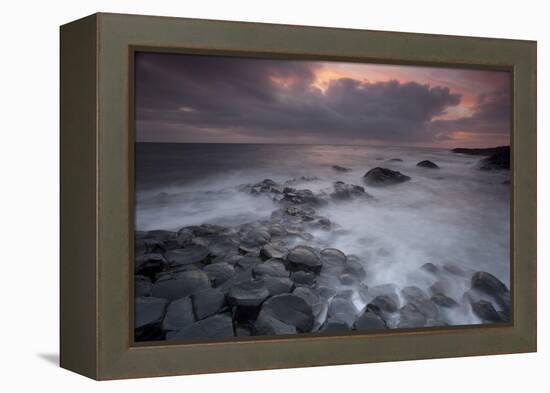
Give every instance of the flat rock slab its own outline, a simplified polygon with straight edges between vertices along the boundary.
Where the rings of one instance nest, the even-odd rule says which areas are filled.
[[[288,251],[286,248],[275,244],[269,243],[268,243],[261,248],[260,253],[260,257],[267,260],[273,258],[282,259],[286,258]]]
[[[173,265],[185,265],[194,264],[202,262],[207,258],[209,254],[209,250],[205,247],[201,246],[190,246],[190,247],[168,251],[165,255],[168,261]]]
[[[151,281],[148,277],[136,275],[134,281],[134,289],[135,297],[148,296],[152,295],[151,294],[151,289],[152,285]]]
[[[226,304],[226,298],[224,293],[217,289],[213,288],[209,289],[202,290],[192,295],[192,300],[194,312],[198,320],[200,320],[219,312]]]
[[[412,179],[410,177],[405,175],[398,171],[394,171],[387,168],[377,167],[370,170],[364,175],[363,179],[366,184],[372,186],[383,186],[394,185],[406,182]]]
[[[316,281],[317,277],[314,273],[307,271],[296,271],[291,274],[291,278],[294,283],[298,286],[303,286],[310,287],[314,285]]]
[[[268,313],[263,313],[265,314],[260,314],[254,324],[255,335],[269,336],[274,335],[290,335],[297,334],[296,327],[285,323],[276,318]]]
[[[218,314],[213,316],[196,322],[176,332],[167,334],[167,339],[172,341],[179,340],[188,340],[197,339],[234,337],[233,324],[230,314]]]
[[[292,292],[294,288],[294,282],[287,277],[283,277],[265,276],[263,279],[265,287],[267,288],[271,296]]]
[[[259,317],[272,317],[287,325],[294,326],[298,332],[308,332],[312,329],[314,320],[312,308],[305,300],[298,296],[291,294],[284,294],[280,295],[274,296],[264,302],[261,309]]]
[[[354,328],[357,330],[380,330],[388,328],[385,321],[381,317],[375,313],[371,311],[367,311],[362,315],[355,321]]]
[[[199,270],[191,270],[178,273],[172,278],[165,278],[154,283],[152,287],[152,296],[173,300],[190,295],[201,290],[206,289],[211,287],[207,274]]]
[[[287,259],[294,268],[298,270],[302,270],[311,271],[317,274],[319,273],[322,267],[322,263],[320,259],[315,252],[313,248],[306,246],[297,246],[290,250],[287,256]]]
[[[167,309],[166,314],[162,323],[162,329],[166,331],[176,331],[194,323],[195,320],[191,298],[186,297],[172,301],[169,305]]]
[[[207,265],[202,269],[208,276],[212,283],[215,288],[219,286],[231,278],[235,273],[234,266],[226,262],[216,263]]]
[[[255,277],[262,277],[266,276],[279,277],[289,277],[290,273],[286,269],[285,265],[280,260],[272,259],[267,261],[266,261],[253,267],[253,273]]]
[[[230,305],[245,307],[258,307],[270,294],[263,280],[246,280],[231,287],[227,295],[227,298]]]
[[[134,327],[137,329],[152,325],[157,325],[161,323],[164,317],[166,307],[168,303],[166,299],[151,297],[139,297],[135,299],[135,304]]]

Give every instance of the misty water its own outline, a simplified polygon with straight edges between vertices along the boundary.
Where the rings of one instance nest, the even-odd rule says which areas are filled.
[[[278,205],[267,196],[249,194],[238,190],[240,185],[258,182],[267,178],[283,183],[291,179],[300,179],[292,187],[317,191],[330,189],[335,180],[362,186],[374,199],[332,203],[317,208],[318,213],[330,219],[334,226],[332,231],[309,231],[314,237],[312,241],[296,240],[294,244],[305,244],[320,248],[334,247],[348,254],[356,254],[368,274],[364,284],[370,287],[390,283],[402,287],[413,284],[429,292],[430,286],[440,279],[426,273],[419,268],[429,262],[440,266],[449,265],[458,267],[468,274],[463,277],[451,276],[443,281],[448,295],[458,300],[469,287],[471,274],[476,271],[487,271],[509,286],[510,277],[509,248],[510,226],[509,171],[480,171],[476,165],[480,157],[457,154],[445,149],[359,146],[136,143],[136,230],[145,231],[158,229],[177,230],[183,227],[207,223],[234,226],[269,218]],[[362,177],[369,170],[378,166],[397,170],[411,177],[410,182],[386,187],[370,187],[364,184]],[[462,307],[446,316],[451,325],[481,323],[469,308]],[[439,166],[438,170],[416,167],[417,162],[430,159]],[[369,299],[357,296],[354,301],[358,308],[364,306]],[[350,168],[350,172],[343,173],[333,170],[332,164]],[[398,157],[402,162],[388,161]]]

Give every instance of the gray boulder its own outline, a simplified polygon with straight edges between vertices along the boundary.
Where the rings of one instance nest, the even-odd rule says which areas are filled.
[[[294,282],[287,277],[264,276],[263,279],[265,287],[268,289],[270,295],[272,296],[291,292],[294,287]]]
[[[320,259],[313,248],[306,246],[297,246],[290,250],[287,256],[287,259],[295,270],[302,270],[311,271],[317,274],[319,273],[322,267],[322,263]]]
[[[205,272],[198,270],[191,270],[178,273],[173,277],[167,277],[154,283],[152,287],[152,296],[173,300],[190,295],[204,289],[210,288],[210,280]]]
[[[202,269],[208,276],[212,283],[215,288],[219,286],[231,278],[235,274],[235,270],[233,266],[226,262],[216,263],[207,265]]]
[[[472,310],[474,314],[480,318],[483,322],[488,323],[503,322],[503,320],[490,301],[480,300],[479,301],[471,303]]]
[[[209,251],[206,247],[198,246],[190,246],[190,247],[168,251],[166,254],[166,258],[171,264],[176,266],[183,265],[195,264],[203,262],[209,255]]]
[[[253,272],[254,276],[259,278],[264,276],[281,277],[289,277],[290,273],[286,269],[285,265],[279,260],[275,259],[271,259],[259,264],[258,264],[253,267]]]
[[[433,169],[439,169],[439,166],[431,161],[429,160],[424,160],[419,162],[418,162],[416,166],[424,168]]]
[[[248,280],[237,284],[231,287],[227,295],[227,299],[230,305],[244,307],[259,307],[261,304],[270,294],[263,280]]]
[[[312,329],[314,320],[312,308],[305,300],[298,296],[291,294],[281,294],[267,299],[262,306],[258,319],[270,317],[275,319],[287,325],[295,327],[298,332],[308,332]]]
[[[164,317],[168,302],[164,299],[149,297],[139,297],[135,299],[134,320],[134,332],[136,341],[141,341],[158,340],[163,338],[163,334],[160,326]]]
[[[198,292],[192,295],[192,300],[194,312],[198,320],[203,319],[219,312],[226,304],[226,298],[224,293],[219,290],[214,288],[210,288]]]
[[[393,185],[403,183],[412,179],[410,177],[405,175],[398,171],[394,171],[389,169],[380,167],[376,167],[368,171],[363,177],[364,182],[368,185],[373,186],[382,186]]]
[[[230,314],[218,314],[196,322],[183,328],[179,331],[167,334],[166,338],[171,341],[188,340],[215,338],[234,337],[233,323]]]
[[[192,302],[190,297],[186,297],[172,301],[169,305],[162,323],[162,329],[166,331],[176,331],[194,323],[195,319],[193,309]]]
[[[388,328],[383,318],[374,312],[368,309],[354,322],[354,328],[361,331],[368,330],[382,330]]]

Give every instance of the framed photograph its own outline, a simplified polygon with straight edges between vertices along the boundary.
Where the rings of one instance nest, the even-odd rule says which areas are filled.
[[[96,14],[61,27],[61,366],[96,379],[110,379],[536,351],[536,42],[524,41],[109,14]]]

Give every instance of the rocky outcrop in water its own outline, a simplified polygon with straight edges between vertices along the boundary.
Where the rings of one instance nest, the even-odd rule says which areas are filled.
[[[465,154],[479,156],[486,156],[486,158],[481,159],[478,163],[479,169],[484,170],[510,170],[510,146],[498,146],[500,147],[475,149],[461,148],[456,148],[452,150],[455,153]]]
[[[398,171],[394,171],[387,168],[377,167],[368,171],[363,177],[365,183],[370,186],[382,186],[393,185],[403,183],[412,179],[410,177],[405,175]]]
[[[334,171],[339,172],[345,173],[346,172],[351,172],[352,170],[350,168],[344,167],[337,165],[332,165],[332,167],[331,167]]]
[[[439,169],[439,166],[433,162],[429,160],[424,160],[417,163],[416,166],[424,168],[433,169]]]

